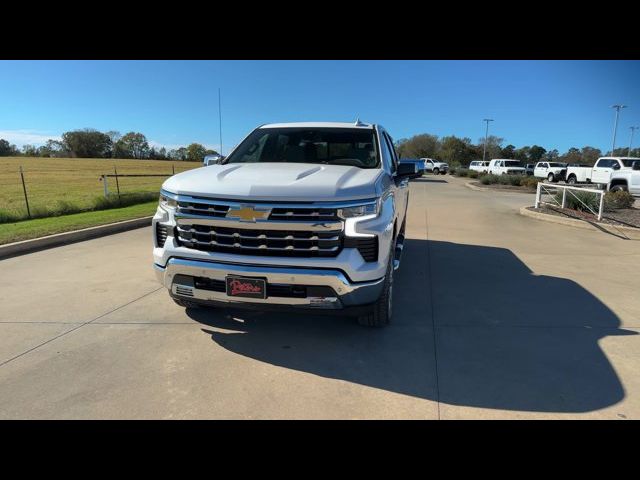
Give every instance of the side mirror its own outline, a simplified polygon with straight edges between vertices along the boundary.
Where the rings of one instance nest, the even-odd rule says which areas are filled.
[[[400,161],[398,165],[396,175],[399,177],[408,177],[417,176],[418,172],[418,165],[414,162],[404,162]]]
[[[619,163],[616,163],[612,166],[613,170],[619,170],[620,168],[620,167]]]

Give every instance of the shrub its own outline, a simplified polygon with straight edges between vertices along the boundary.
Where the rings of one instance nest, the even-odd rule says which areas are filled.
[[[479,177],[479,173],[476,171],[471,170],[471,171],[468,172],[468,176],[471,178],[476,179]]]
[[[487,185],[499,183],[500,177],[500,176],[492,174],[488,174],[481,177],[480,176],[480,180],[482,184]]]
[[[519,186],[521,185],[522,177],[521,175],[506,175],[509,185],[515,186]]]
[[[456,175],[457,168],[455,167],[450,167],[449,170],[449,174],[452,175]]]
[[[532,176],[527,176],[522,178],[521,177],[520,185],[527,188],[532,190],[536,190],[537,189],[537,185],[539,181],[538,179]]]
[[[635,201],[634,197],[630,193],[626,191],[616,191],[614,192],[606,192],[604,199],[604,210],[611,210],[632,208]]]
[[[460,177],[466,177],[468,176],[470,171],[469,170],[464,168],[459,168],[461,169],[456,170],[456,175]]]
[[[595,193],[579,191],[575,191],[567,190],[566,196],[565,207],[571,209],[588,212],[597,212],[599,208],[599,196]],[[563,194],[561,190],[558,190],[554,197],[558,204],[562,206],[562,198]]]

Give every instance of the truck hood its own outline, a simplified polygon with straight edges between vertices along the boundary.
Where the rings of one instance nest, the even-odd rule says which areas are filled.
[[[225,165],[215,165],[186,171],[171,177],[163,183],[163,189],[176,194],[240,200],[287,201],[335,201],[365,199],[376,197],[376,179],[383,172],[379,169],[364,169],[350,166],[295,163],[238,163]]]

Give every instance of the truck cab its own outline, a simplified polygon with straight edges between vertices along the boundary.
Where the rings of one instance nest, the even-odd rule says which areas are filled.
[[[537,178],[542,178],[546,179],[550,182],[556,182],[560,180],[564,180],[567,169],[566,163],[542,161],[537,163],[534,169],[534,176]]]
[[[599,157],[593,167],[580,167],[568,166],[566,174],[566,181],[571,184],[580,183],[594,183],[606,187],[609,183],[614,172],[631,170],[635,162],[640,161],[640,158],[632,157]]]
[[[640,197],[640,159],[637,159],[632,165],[631,169],[621,169],[612,173],[608,186],[608,191],[627,191],[633,195],[633,196]]]

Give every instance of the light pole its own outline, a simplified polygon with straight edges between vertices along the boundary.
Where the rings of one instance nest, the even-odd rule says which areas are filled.
[[[614,125],[613,137],[611,154],[612,156],[614,155],[616,136],[617,128],[619,113],[622,108],[626,108],[626,106],[625,105],[617,104],[618,105],[613,105],[612,108],[616,109],[616,113]]]
[[[631,133],[629,145],[628,152],[627,156],[630,157],[630,153],[633,139],[634,131],[640,127],[637,126],[632,126],[630,127]]]
[[[486,126],[485,139],[483,151],[483,162],[485,161],[486,155],[486,151],[488,135],[489,122],[494,121],[493,119],[483,119],[484,122],[486,122]]]

